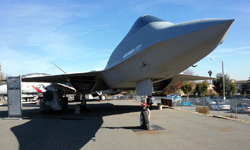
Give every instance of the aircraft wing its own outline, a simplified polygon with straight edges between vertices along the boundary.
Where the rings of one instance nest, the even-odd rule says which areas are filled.
[[[75,94],[76,93],[76,89],[71,86],[66,84],[56,83],[52,83],[53,86],[57,87],[57,88],[62,90],[65,94]]]
[[[163,90],[170,84],[177,81],[185,81],[200,80],[213,80],[218,78],[208,77],[201,76],[191,75],[179,74],[167,79],[162,78],[160,79],[153,79],[153,84],[155,92],[156,91],[161,91]]]
[[[42,76],[32,77],[22,78],[22,81],[25,82],[39,82],[56,83],[68,83],[69,81],[69,79],[78,79],[82,78],[86,79],[84,78],[92,79],[98,76],[100,72],[85,72],[87,73],[83,72],[85,73],[78,73],[66,74],[54,75]]]
[[[191,75],[180,74],[178,75],[177,75],[173,77],[172,76],[172,81],[185,81],[200,80],[213,80],[218,78],[210,77],[201,76]]]
[[[106,90],[107,88],[106,84],[104,82],[101,77],[101,71],[95,71],[91,72],[77,73],[68,74],[54,75],[50,76],[32,77],[22,78],[22,82],[38,82],[57,83],[68,83],[72,84],[75,89],[79,92],[84,93],[89,93],[95,91],[102,90]]]

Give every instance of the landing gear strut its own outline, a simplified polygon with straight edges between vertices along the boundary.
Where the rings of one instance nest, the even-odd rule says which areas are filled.
[[[151,113],[149,109],[150,105],[152,105],[152,100],[150,97],[147,101],[147,96],[151,96],[153,91],[153,83],[151,79],[146,79],[136,83],[136,89],[137,95],[141,95],[142,109],[142,111],[140,117],[140,124],[143,129],[149,129],[150,113]]]
[[[148,105],[147,100],[147,96],[143,96],[141,97],[142,101],[141,99],[142,105],[141,103],[142,107],[142,111],[140,115],[140,126],[144,129],[148,130],[149,128],[150,115],[151,113],[149,109],[150,105]]]
[[[80,108],[81,112],[85,112],[86,110],[86,102],[85,95],[81,94],[80,95],[81,105],[80,106],[81,110]]]

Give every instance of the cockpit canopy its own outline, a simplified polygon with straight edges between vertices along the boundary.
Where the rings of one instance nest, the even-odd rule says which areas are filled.
[[[140,17],[139,17],[134,24],[128,33],[125,38],[129,37],[135,33],[141,28],[146,25],[152,22],[161,22],[159,21],[167,22],[163,20],[154,16],[150,15],[145,15]]]

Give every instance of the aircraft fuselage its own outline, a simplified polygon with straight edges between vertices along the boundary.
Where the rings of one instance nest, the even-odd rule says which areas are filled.
[[[146,79],[159,78],[169,78],[183,71],[206,56],[214,50],[222,41],[233,21],[234,20],[216,19],[204,19],[206,20],[201,20],[182,23],[174,25],[168,22],[161,21],[157,22],[152,22],[144,26],[132,35],[128,34],[116,48],[111,56],[106,68],[102,73],[102,76],[105,80],[109,88],[128,88],[135,87],[136,83]]]

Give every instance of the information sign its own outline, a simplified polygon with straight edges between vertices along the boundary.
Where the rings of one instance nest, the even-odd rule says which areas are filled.
[[[21,98],[22,100],[21,93],[21,76],[17,77],[7,77],[7,85],[8,101],[8,116],[11,117],[22,117],[22,109]]]

